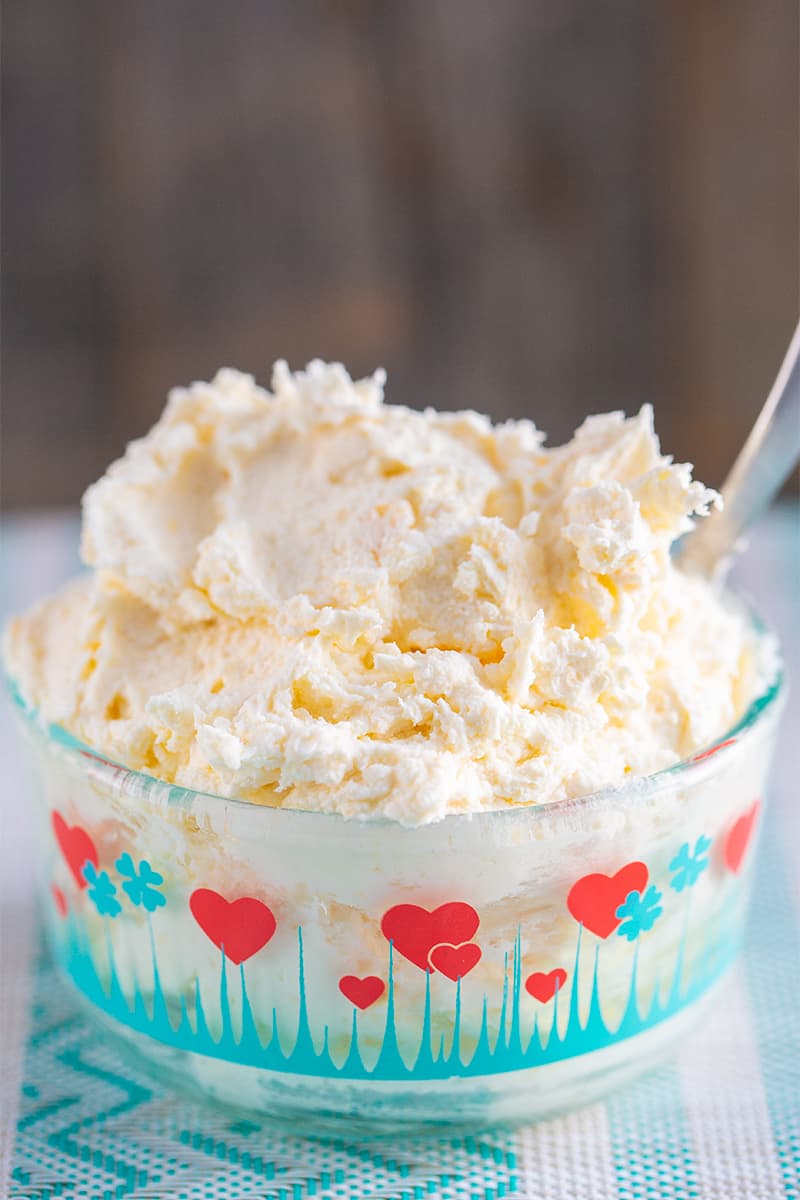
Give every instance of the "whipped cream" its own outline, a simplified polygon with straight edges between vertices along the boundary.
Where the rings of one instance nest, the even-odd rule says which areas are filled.
[[[552,449],[529,420],[494,425],[478,413],[421,412],[383,403],[384,372],[354,383],[342,366],[314,362],[294,375],[279,361],[269,392],[233,369],[171,394],[162,419],[85,493],[82,554],[92,571],[8,626],[5,640],[6,663],[29,703],[100,753],[171,783],[264,804],[423,824],[450,814],[553,802],[651,773],[690,755],[725,732],[746,709],[757,682],[755,652],[745,619],[702,580],[683,575],[670,561],[670,543],[720,499],[660,452],[649,405],[629,420],[618,412],[589,418],[566,445]]]

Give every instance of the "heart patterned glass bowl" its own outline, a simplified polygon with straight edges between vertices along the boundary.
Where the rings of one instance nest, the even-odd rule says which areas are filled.
[[[756,699],[738,725],[701,754],[646,779],[577,800],[460,817],[417,828],[267,807],[192,792],[115,765],[18,705],[38,778],[43,890],[50,943],[60,967],[99,1020],[163,1078],[198,1089],[209,1098],[291,1121],[303,1131],[371,1131],[531,1120],[593,1100],[665,1056],[704,1007],[724,1003],[722,978],[739,942],[781,697],[779,677]]]

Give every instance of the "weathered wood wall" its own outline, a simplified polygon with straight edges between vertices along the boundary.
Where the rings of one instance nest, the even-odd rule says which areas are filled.
[[[357,371],[388,367],[391,399],[416,405],[475,406],[499,416],[528,414],[559,440],[588,412],[655,401],[664,445],[718,484],[774,372],[798,311],[798,8],[795,0],[131,0],[5,0],[3,55],[4,494],[10,504],[73,501],[125,443],[155,419],[170,384],[206,376],[222,363],[241,366],[264,378],[278,355],[298,366],[316,355],[340,358]]]

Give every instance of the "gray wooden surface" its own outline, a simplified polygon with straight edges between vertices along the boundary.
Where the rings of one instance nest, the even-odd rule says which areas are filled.
[[[71,503],[125,443],[155,419],[170,385],[206,375],[225,362],[266,375],[275,356],[300,365],[314,355],[343,359],[358,372],[383,364],[390,370],[390,398],[417,406],[475,406],[501,416],[528,414],[560,440],[589,412],[655,401],[664,445],[718,484],[780,360],[798,309],[798,7],[789,0],[337,0],[5,0],[3,41],[4,495],[9,504]]]

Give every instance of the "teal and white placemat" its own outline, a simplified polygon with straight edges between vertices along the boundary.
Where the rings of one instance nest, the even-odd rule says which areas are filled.
[[[285,1200],[329,1200],[521,1197],[533,1200],[800,1200],[800,800],[797,787],[800,710],[795,683],[777,767],[745,956],[728,979],[722,1008],[694,1035],[678,1060],[635,1086],[581,1112],[528,1129],[435,1140],[402,1138],[378,1142],[318,1141],[276,1132],[266,1124],[226,1116],[161,1089],[104,1043],[55,974],[39,941],[31,887],[33,868],[25,784],[7,720],[0,733],[0,1199],[48,1200],[52,1197],[130,1200]],[[763,526],[740,569],[740,583],[781,633],[794,679],[800,674],[800,529],[797,510],[783,509]],[[70,517],[47,515],[7,522],[3,542],[3,600],[7,612],[21,607],[75,570],[76,524]]]

